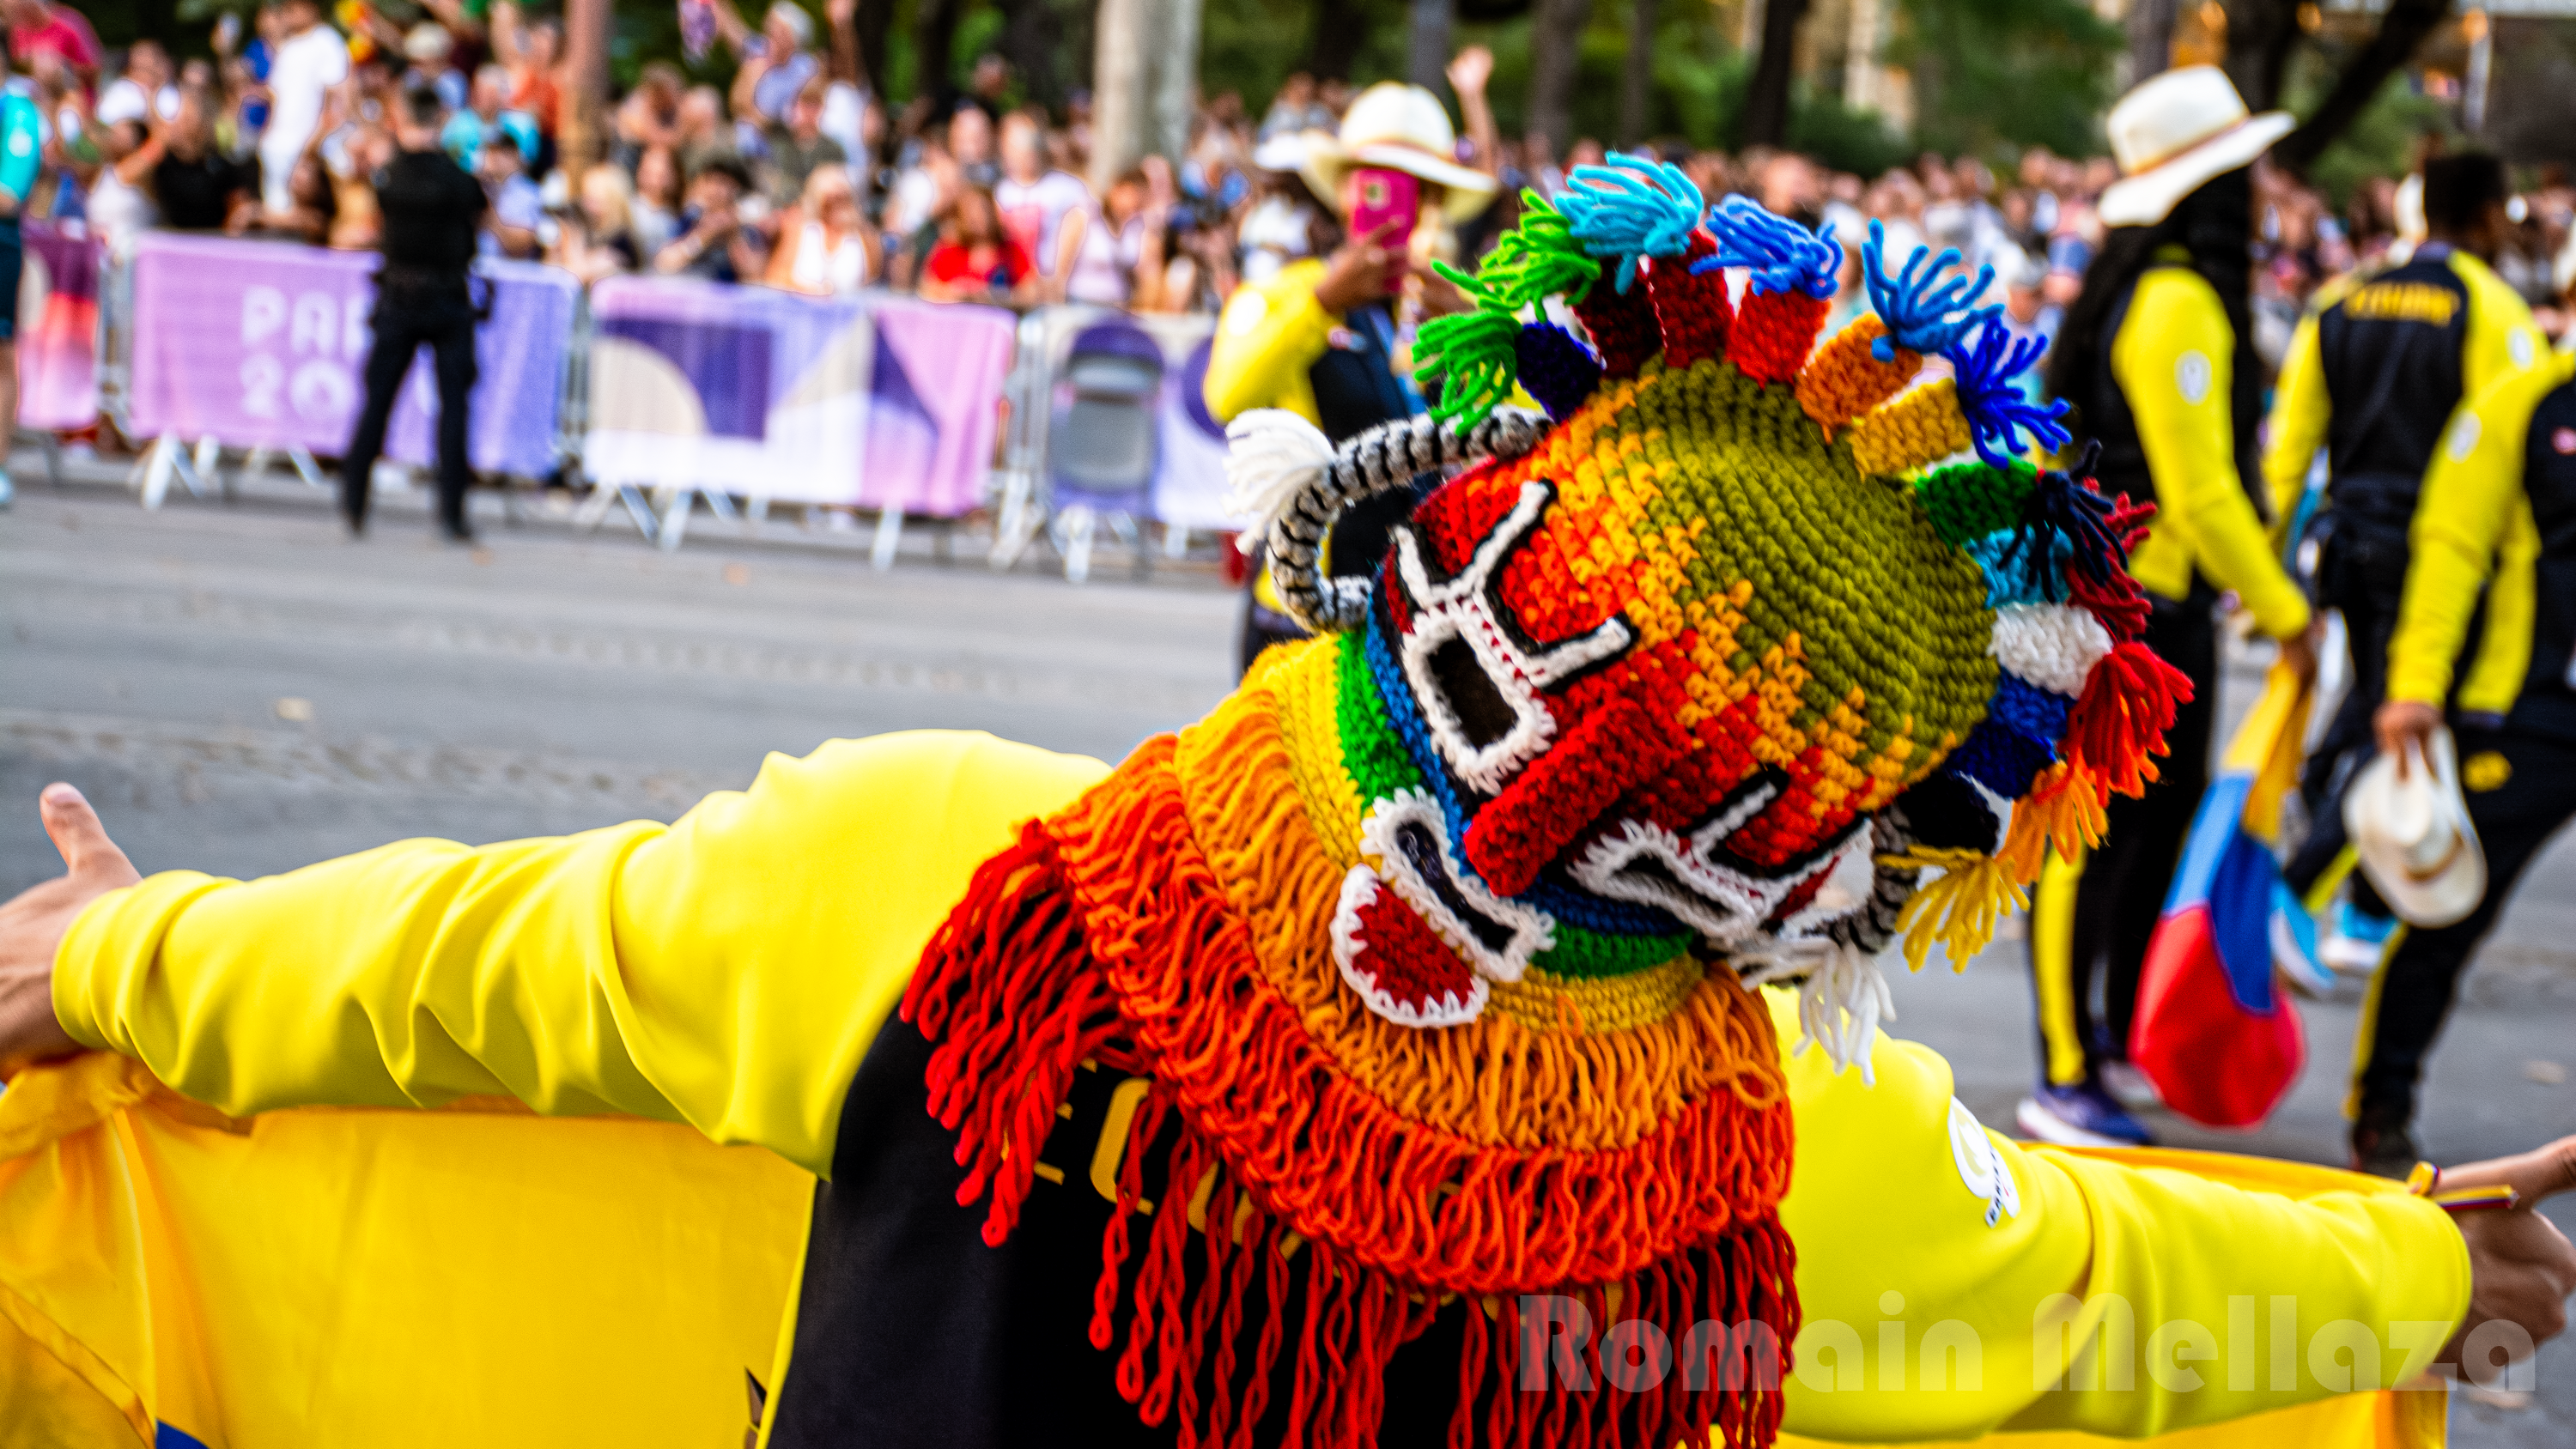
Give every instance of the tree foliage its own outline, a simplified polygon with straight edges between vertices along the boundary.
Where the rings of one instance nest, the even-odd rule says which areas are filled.
[[[2064,154],[2091,154],[2102,148],[2099,119],[2111,99],[2111,62],[2125,47],[2125,35],[2081,0],[1899,0],[1900,33],[1889,49],[1889,60],[1911,71],[1916,101],[1915,140],[1920,147],[1952,154],[1989,154],[2039,144]]]

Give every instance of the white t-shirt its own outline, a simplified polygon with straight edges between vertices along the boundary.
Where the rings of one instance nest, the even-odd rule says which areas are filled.
[[[1145,227],[1143,217],[1130,217],[1125,227],[1113,235],[1103,214],[1095,208],[1088,212],[1089,223],[1083,235],[1072,276],[1068,280],[1067,294],[1070,301],[1116,307],[1125,307],[1131,298],[1135,269],[1142,255]]]
[[[263,201],[272,210],[284,210],[289,205],[288,181],[295,161],[319,125],[325,92],[349,74],[348,54],[344,37],[327,25],[318,25],[280,44],[273,57],[268,82],[272,97],[271,113],[258,148],[263,165]]]
[[[1089,189],[1080,179],[1060,170],[1051,170],[1033,182],[1023,183],[1005,176],[994,188],[994,198],[1004,231],[1024,245],[1036,260],[1041,276],[1054,276],[1056,251],[1064,217],[1091,204]]]
[[[145,98],[142,86],[129,77],[119,77],[101,92],[96,109],[96,118],[102,125],[113,125],[128,120],[139,120],[145,116]],[[176,85],[164,84],[155,94],[153,108],[164,122],[176,119],[180,97]]]

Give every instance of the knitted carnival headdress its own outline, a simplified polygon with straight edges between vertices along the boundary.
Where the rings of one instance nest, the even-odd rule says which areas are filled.
[[[1875,310],[1816,348],[1841,249],[1736,197],[1711,213],[1678,170],[1615,157],[1525,213],[1465,288],[1476,310],[1423,328],[1419,364],[1446,377],[1441,410],[1332,446],[1284,412],[1238,419],[1230,472],[1264,524],[1280,598],[1324,638],[1275,654],[1199,726],[1147,745],[1079,803],[989,863],[922,963],[903,1010],[932,1042],[931,1107],[958,1135],[962,1203],[989,1195],[988,1242],[1013,1231],[1075,1073],[1087,1065],[1134,1075],[1133,1123],[1093,1169],[1114,1202],[1089,1332],[1147,1421],[1178,1420],[1184,1442],[1371,1443],[1391,1397],[1427,1391],[1386,1377],[1394,1352],[1442,1322],[1450,1444],[1770,1442],[1780,1401],[1759,1382],[1798,1329],[1791,1249],[1776,1215],[1790,1166],[1790,1116],[1770,1020],[1747,984],[1803,979],[1803,1028],[1840,1066],[1866,1060],[1886,993],[1871,960],[1897,938],[1918,970],[1936,942],[1963,964],[2036,875],[2045,852],[2098,843],[2109,791],[2140,791],[2187,684],[2137,642],[2148,609],[2124,562],[2147,511],[2014,456],[2066,434],[2014,385],[2037,351],[1963,305],[1984,289],[1920,254],[1891,275],[1874,236],[1863,261]],[[1669,1372],[1604,1373],[1592,1392],[1523,1390],[1551,1341],[1523,1317],[1533,1294],[1571,1296],[1601,1325],[1642,1319]],[[1375,579],[1334,579],[1319,555],[1340,509],[1431,469],[1455,473],[1414,512]]]

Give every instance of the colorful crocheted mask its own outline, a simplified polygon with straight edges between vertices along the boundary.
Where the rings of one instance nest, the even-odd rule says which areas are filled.
[[[1110,1202],[1086,1333],[1146,1423],[1177,1422],[1183,1442],[1375,1443],[1382,1422],[1447,1422],[1449,1444],[1770,1443],[1781,1421],[1777,1374],[1799,1328],[1792,1247],[1778,1217],[1793,1141],[1785,1069],[1756,981],[1804,977],[1804,1027],[1839,1063],[1866,1062],[1884,990],[1870,959],[1900,934],[1918,968],[1936,943],[1963,963],[2054,848],[2097,841],[2108,791],[2141,789],[2184,685],[2136,642],[2147,607],[2125,571],[2125,542],[2146,514],[2012,455],[2066,435],[2011,384],[2029,360],[1932,260],[1864,263],[1877,311],[1815,348],[1839,249],[1737,200],[1709,215],[1677,172],[1621,160],[1579,171],[1559,210],[1536,199],[1467,288],[1477,310],[1424,328],[1417,357],[1446,378],[1443,410],[1334,447],[1287,413],[1237,419],[1231,472],[1265,528],[1281,599],[1325,637],[1273,653],[1204,721],[1157,741],[983,868],[916,972],[902,1015],[930,1042],[929,1108],[957,1134],[958,1202],[988,1200],[987,1243],[1089,1191]],[[1343,506],[1435,470],[1454,474],[1421,504],[1374,579],[1331,577],[1321,543]],[[1548,1304],[1671,1351],[1661,1370],[1552,1379]],[[1087,1071],[1110,1122],[1068,1148]],[[1456,1357],[1391,1373],[1399,1349],[1430,1342]],[[1951,375],[1910,386],[1936,353]],[[1517,386],[1546,412],[1504,406]]]
[[[1281,596],[1340,653],[1334,730],[1361,825],[1333,934],[1342,975],[1380,1015],[1426,1028],[1470,1021],[1530,969],[1593,979],[1652,967],[1698,944],[1753,980],[1808,978],[1807,1028],[1840,1062],[1863,1059],[1885,991],[1868,962],[1900,931],[1917,969],[1938,940],[1963,964],[2036,872],[2046,845],[2095,841],[2108,791],[2140,789],[2184,684],[2137,643],[2140,597],[2124,572],[2127,534],[2147,515],[2012,454],[2067,437],[2014,383],[2040,351],[1966,306],[1992,278],[1942,277],[1957,257],[1919,252],[1891,276],[1874,232],[1863,266],[1876,310],[1814,349],[1842,251],[1737,197],[1700,224],[1701,197],[1674,168],[1619,159],[1579,171],[1560,211],[1537,198],[1476,277],[1448,271],[1477,310],[1426,325],[1417,356],[1448,379],[1440,412],[1331,448],[1303,421],[1279,412],[1237,421],[1235,476],[1266,519]],[[1472,464],[1419,507],[1373,585],[1322,575],[1316,542],[1335,511],[1357,497],[1462,459]],[[1551,423],[1500,404],[1517,382],[1546,406]],[[1905,392],[1930,354],[1951,374]],[[1567,299],[1598,354],[1560,322]],[[1748,271],[1740,306],[1729,298],[1729,267]]]

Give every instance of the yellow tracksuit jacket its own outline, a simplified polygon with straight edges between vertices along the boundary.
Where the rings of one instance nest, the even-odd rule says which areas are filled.
[[[749,792],[714,794],[681,819],[478,848],[417,839],[256,882],[171,871],[99,900],[78,919],[57,960],[56,1012],[77,1040],[113,1052],[24,1073],[0,1098],[0,1402],[40,1407],[69,1429],[14,1444],[148,1442],[157,1421],[218,1449],[279,1445],[736,1444],[749,1424],[746,1381],[779,1382],[810,1185],[830,1168],[844,1091],[950,903],[1021,820],[1063,806],[1106,767],[970,734],[925,732],[830,744],[802,760],[773,755]],[[2335,1392],[2399,1382],[2426,1362],[2466,1309],[2467,1257],[2444,1213],[2386,1183],[2321,1169],[2182,1153],[2098,1154],[2019,1145],[1983,1131],[1953,1097],[1948,1065],[1924,1047],[1880,1039],[1873,1087],[1805,1052],[1788,1063],[1799,1139],[1795,1184],[1784,1205],[1807,1322],[1787,1392],[1789,1441],[1896,1442],[2046,1431],[2026,1446],[2174,1434],[2173,1444],[2438,1443],[2441,1394]],[[1773,993],[1783,1044],[1796,1039],[1794,999]]]

